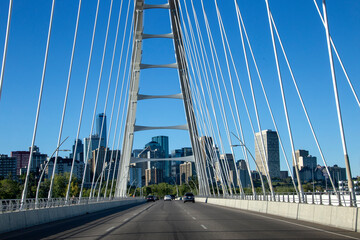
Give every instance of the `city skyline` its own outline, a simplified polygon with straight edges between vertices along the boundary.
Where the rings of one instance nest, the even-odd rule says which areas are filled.
[[[297,78],[321,145],[329,165],[345,166],[338,127],[323,26],[312,2],[294,1],[271,1],[270,6],[280,34]],[[15,2],[10,32],[10,39],[2,94],[0,104],[0,116],[11,116],[0,118],[1,131],[0,148],[0,153],[9,155],[11,150],[26,150],[31,144],[40,79],[51,3]],[[57,2],[54,18],[54,25],[49,54],[49,64],[47,70],[43,105],[40,114],[39,127],[35,144],[49,154],[55,150],[61,116],[61,110],[67,73],[77,7],[75,2]],[[283,113],[279,101],[279,91],[264,1],[238,1],[256,55],[265,84],[280,127],[279,131],[284,141],[287,157],[291,159],[291,149]],[[360,3],[356,1],[341,3],[335,1],[328,3],[329,20],[332,36],[351,79],[359,79],[360,72],[356,65],[360,60],[360,34],[356,23],[360,22],[359,12]],[[63,136],[69,138],[63,145],[64,149],[71,149],[76,134],[82,90],[86,71],[86,67],[96,3],[91,1],[84,3],[79,28],[79,43],[76,47],[69,106],[67,112]],[[345,132],[353,175],[360,175],[360,151],[357,146],[357,137],[360,133],[358,122],[360,114],[336,59],[334,59],[345,126]],[[290,90],[286,96],[292,106],[289,110],[295,141],[295,149],[308,149],[313,155],[320,156],[307,125],[289,78],[285,64],[281,64],[286,79],[285,88]],[[173,101],[163,104],[155,100],[148,103],[139,103],[139,124],[148,125],[177,125],[185,122],[181,106]],[[94,59],[90,72],[89,98],[86,100],[85,117],[80,133],[80,139],[89,136],[95,95],[95,88],[99,72],[105,29],[101,27],[96,36]],[[141,94],[160,94],[167,91],[178,79],[168,69],[162,77],[149,70],[142,78]],[[163,130],[156,133],[152,131],[136,133],[133,149],[140,148],[152,135],[165,135],[174,136],[169,144],[172,150],[190,144],[188,134],[184,132]],[[159,63],[173,62],[174,56],[164,46],[172,48],[172,43],[164,43],[157,40],[150,40],[154,42],[144,44],[144,62],[151,63],[153,55],[163,51]],[[233,2],[224,2],[219,6],[225,24],[234,23],[236,19]],[[0,46],[4,45],[8,1],[0,1]],[[158,18],[148,17],[144,31],[161,33],[169,32],[170,26],[161,27],[157,22]],[[249,123],[241,107],[241,117],[245,123],[244,132],[249,149],[254,155],[255,149]],[[219,35],[213,3],[205,1],[205,6],[213,32]],[[109,2],[102,2],[99,16],[99,26],[106,26]],[[266,109],[259,109],[263,129],[274,129]],[[109,75],[109,53],[112,46],[109,42],[105,64],[104,81],[100,88],[105,89],[105,80]],[[236,65],[243,66],[241,46],[233,47]],[[110,41],[114,42],[115,13],[120,4],[119,0],[114,2],[114,18],[111,23]],[[238,30],[231,31],[226,27],[230,43],[239,38]],[[105,97],[103,92],[99,98],[100,103],[98,108],[103,108]],[[246,70],[238,71],[242,80],[247,81]],[[220,52],[222,45],[217,44],[220,61],[225,62],[225,58]],[[250,100],[249,87],[245,84],[245,97]],[[280,155],[281,169],[286,169],[284,158]],[[354,81],[355,92],[359,92],[360,86],[358,81]],[[125,22],[126,13],[124,10],[120,21]],[[236,148],[236,156],[242,156],[240,148]],[[110,98],[113,94],[115,80],[111,86]],[[264,99],[259,98],[259,105],[265,105]],[[229,146],[225,147],[224,152],[230,152]],[[110,116],[109,108],[104,112]],[[195,8],[201,9],[196,1]],[[171,89],[176,94],[179,89]],[[114,138],[111,133],[109,143]],[[151,3],[164,3],[159,0]],[[260,97],[261,91],[255,92]],[[153,46],[160,47],[157,51]],[[254,121],[253,111],[250,109]],[[236,132],[232,125],[231,130]],[[219,139],[215,139],[219,145]]]

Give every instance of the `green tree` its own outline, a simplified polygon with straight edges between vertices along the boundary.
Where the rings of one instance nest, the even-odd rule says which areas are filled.
[[[0,199],[15,199],[20,197],[21,191],[21,190],[17,181],[10,179],[2,179],[4,180],[0,180]]]

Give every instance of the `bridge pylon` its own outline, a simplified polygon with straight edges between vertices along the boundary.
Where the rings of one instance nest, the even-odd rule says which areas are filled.
[[[203,195],[210,195],[210,190],[205,169],[206,164],[200,148],[199,137],[193,105],[192,97],[189,80],[188,70],[183,42],[179,15],[178,0],[170,0],[165,4],[150,5],[144,3],[144,0],[136,0],[134,14],[134,33],[132,57],[129,96],[129,100],[127,108],[127,116],[122,150],[121,161],[119,168],[115,193],[115,197],[126,197],[127,191],[127,186],[129,175],[129,168],[134,137],[134,133],[138,131],[153,129],[176,129],[189,131],[190,140],[192,146],[199,186],[199,190],[198,194]],[[187,124],[176,126],[159,127],[139,126],[135,124],[137,108],[137,104],[139,100],[153,99],[154,98],[165,98],[182,99],[184,107]],[[159,96],[139,94],[140,75],[141,71],[150,68],[172,68],[178,70],[181,93],[173,95]],[[172,39],[174,44],[176,63],[159,65],[145,64],[141,62],[142,58],[142,47],[143,41],[150,38],[163,38]],[[143,12],[150,9],[162,9],[170,11],[170,19],[172,32],[165,34],[143,34]]]

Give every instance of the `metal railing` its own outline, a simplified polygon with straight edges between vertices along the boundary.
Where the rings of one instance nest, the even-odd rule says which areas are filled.
[[[0,213],[10,212],[23,211],[40,209],[49,208],[61,207],[75,205],[84,205],[99,202],[107,202],[124,200],[131,199],[129,198],[100,198],[99,200],[96,198],[88,199],[90,198],[84,198],[80,199],[76,197],[69,199],[67,202],[65,198],[54,198],[49,200],[45,198],[38,199],[38,202],[35,201],[35,198],[30,198],[26,200],[21,208],[21,199],[4,199],[0,200],[1,206]]]
[[[256,195],[248,194],[233,195],[219,196],[213,197],[215,198],[238,199],[243,200],[266,201],[284,202],[293,203],[315,204],[322,205],[343,206],[347,206],[347,207],[351,206],[352,198],[350,192],[343,192],[339,193],[329,192],[308,192],[304,193],[303,199],[299,201],[299,196],[294,191],[290,193],[275,193],[273,197],[270,193],[264,194],[260,194]],[[360,194],[356,194],[356,200],[357,206],[360,206]],[[205,195],[200,197],[206,197]]]

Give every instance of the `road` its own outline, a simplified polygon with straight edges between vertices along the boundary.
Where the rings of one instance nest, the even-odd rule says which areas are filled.
[[[0,239],[122,239],[240,239],[360,239],[360,234],[343,230],[282,218],[207,204],[201,203],[184,203],[180,201],[165,202],[161,200],[154,203],[132,205],[131,208],[123,207],[90,214],[33,227],[26,229],[0,235]]]

